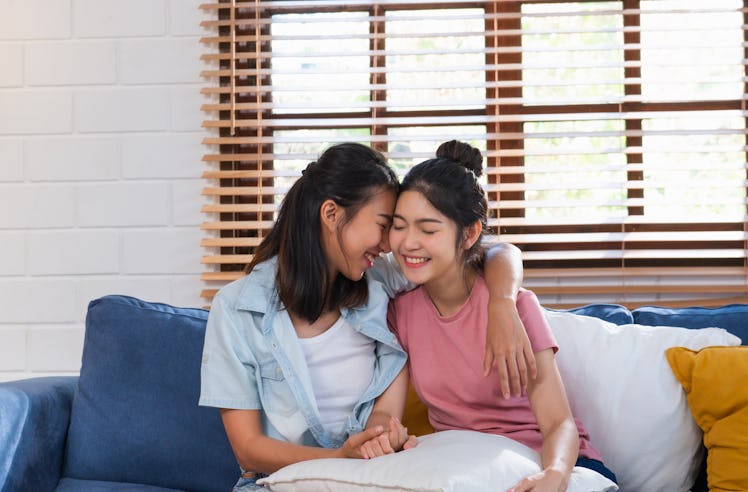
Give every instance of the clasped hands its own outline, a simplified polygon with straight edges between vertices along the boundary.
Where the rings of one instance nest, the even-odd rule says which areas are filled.
[[[381,424],[350,436],[339,450],[342,456],[340,457],[350,458],[369,459],[380,456],[415,447],[418,443],[416,436],[408,434],[408,430],[396,417],[391,417],[386,430]]]

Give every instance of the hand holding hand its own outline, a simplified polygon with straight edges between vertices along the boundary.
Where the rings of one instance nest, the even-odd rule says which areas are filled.
[[[384,427],[380,425],[365,430],[361,432],[350,436],[344,443],[342,447],[337,450],[338,457],[349,458],[367,459],[369,458],[362,453],[362,445],[372,440],[377,439],[381,436],[384,435],[386,440],[386,434],[384,434]]]
[[[388,436],[391,447],[396,451],[413,448],[418,445],[418,438],[414,435],[409,435],[407,427],[403,426],[399,419],[392,416],[389,423]]]
[[[417,438],[412,435],[408,435],[408,431],[397,418],[391,417],[389,422],[387,431],[367,441],[361,445],[361,454],[367,459],[393,453],[405,449],[409,449],[416,446],[418,442]]]

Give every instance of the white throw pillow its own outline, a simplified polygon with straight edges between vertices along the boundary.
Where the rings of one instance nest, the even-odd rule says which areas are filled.
[[[695,350],[714,345],[740,345],[740,339],[720,328],[691,329],[670,327],[654,327],[632,324],[619,326],[599,319],[565,312],[547,312],[546,315],[559,346],[557,361],[574,416],[581,420],[589,432],[592,443],[602,454],[605,463],[616,475],[622,491],[670,492],[687,491],[694,484],[702,454],[702,432],[695,423],[689,409],[685,393],[667,363],[665,352],[669,347],[682,346]]]
[[[320,459],[301,462],[284,467],[266,478],[258,481],[274,492],[372,492],[376,491],[449,492],[494,492],[506,490],[523,478],[540,470],[538,453],[520,443],[505,437],[464,430],[450,430],[422,436],[416,448],[368,460],[342,459]],[[601,492],[618,490],[614,483],[598,473],[585,468],[574,467],[567,492]]]

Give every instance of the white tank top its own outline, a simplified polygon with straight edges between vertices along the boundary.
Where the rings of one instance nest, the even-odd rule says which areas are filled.
[[[350,324],[341,316],[330,328],[315,337],[299,339],[305,356],[322,425],[331,435],[338,435],[343,432],[346,420],[361,397],[370,384],[374,374],[375,356],[375,341],[354,330]]]

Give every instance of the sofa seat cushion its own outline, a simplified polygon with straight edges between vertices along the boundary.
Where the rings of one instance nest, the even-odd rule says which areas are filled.
[[[231,490],[239,471],[217,409],[198,407],[202,350],[208,312],[202,309],[178,308],[164,304],[152,303],[125,296],[106,296],[89,303],[79,384],[73,401],[63,477],[106,482],[126,482],[148,484],[169,489],[207,492]]]
[[[87,480],[63,478],[53,492],[121,492],[125,491],[130,492],[184,492],[183,490],[167,488],[143,484]]]

